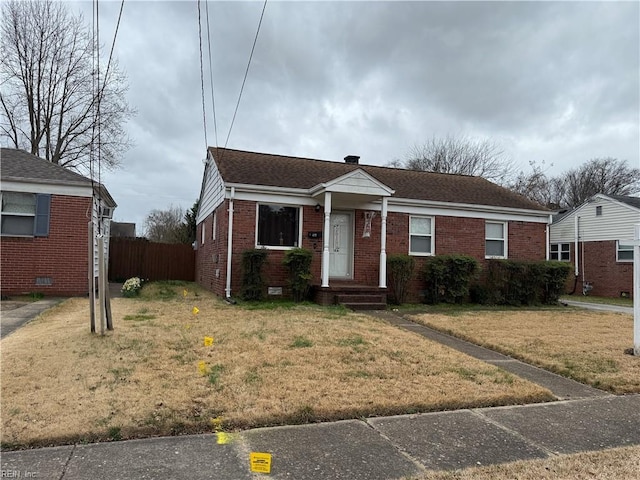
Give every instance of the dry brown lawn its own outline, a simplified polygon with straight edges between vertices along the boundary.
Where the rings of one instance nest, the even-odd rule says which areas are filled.
[[[89,333],[88,302],[84,299],[69,299],[1,341],[2,379],[2,441],[4,447],[115,439],[164,434],[175,434],[289,423],[297,423],[390,414],[545,401],[553,399],[549,391],[496,368],[365,315],[314,306],[254,310],[240,306],[230,306],[207,293],[190,291],[185,299],[180,295],[168,300],[150,299],[112,299],[115,330],[103,336]],[[213,337],[213,346],[205,346],[204,336]],[[193,305],[201,311],[194,316]]]
[[[611,480],[640,480],[640,446],[633,446],[602,451],[556,456],[546,459],[527,461],[522,461],[506,464],[472,468],[450,472],[430,472],[416,478],[423,480],[537,480],[545,479],[552,480],[581,480],[588,479]]]
[[[619,394],[640,392],[640,358],[625,354],[625,350],[633,345],[633,318],[625,314],[566,309],[550,311],[479,311],[459,313],[455,315],[423,314],[412,316],[413,320],[453,334],[470,341],[488,347],[577,380]]]

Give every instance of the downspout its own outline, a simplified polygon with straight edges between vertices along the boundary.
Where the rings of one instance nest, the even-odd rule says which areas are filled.
[[[229,200],[228,219],[228,231],[227,254],[226,283],[225,293],[226,299],[231,299],[231,285],[232,263],[232,254],[233,232],[234,199],[235,195],[235,187],[231,187]]]
[[[579,220],[580,216],[575,216],[574,219],[574,261],[575,265],[574,276],[574,283],[573,290],[568,295],[572,295],[575,293],[579,276]]]
[[[553,216],[549,214],[548,221],[548,222],[546,226],[546,260],[549,261],[550,257],[550,227],[553,220]]]

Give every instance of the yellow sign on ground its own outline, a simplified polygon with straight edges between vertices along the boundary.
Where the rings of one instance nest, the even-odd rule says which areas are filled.
[[[199,309],[198,308],[194,306],[192,310],[192,312],[195,316],[196,315],[199,313]]]
[[[265,473],[270,473],[271,465],[271,454],[268,453],[252,452],[250,454],[250,463],[252,472]]]
[[[212,346],[214,342],[214,338],[212,337],[205,336],[204,339],[204,346]]]

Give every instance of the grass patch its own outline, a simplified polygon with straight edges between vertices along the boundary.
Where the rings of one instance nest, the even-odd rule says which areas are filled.
[[[213,431],[212,420],[218,418],[227,429],[345,419],[493,405],[505,405],[552,400],[550,392],[517,377],[510,382],[499,369],[365,315],[316,305],[299,305],[273,311],[232,306],[204,291],[197,298],[192,285],[163,285],[176,289],[172,298],[116,298],[111,301],[115,329],[102,336],[89,333],[87,299],[66,300],[1,341],[0,351],[2,366],[1,442],[5,447],[32,446]],[[154,321],[124,321],[125,316],[156,315]],[[203,345],[204,336],[215,337],[213,347]],[[200,361],[208,366],[204,374],[199,371]],[[194,305],[201,311],[197,316],[191,313]]]
[[[131,321],[141,321],[152,320],[156,318],[156,314],[149,313],[149,309],[146,307],[141,308],[134,314],[125,315],[122,320]]]
[[[623,353],[633,342],[633,318],[627,314],[566,309],[561,312],[546,311],[496,312],[465,312],[455,316],[430,314],[413,315],[411,319],[480,345],[488,347],[522,360],[576,380],[617,394],[640,393],[640,363],[636,357]]]
[[[289,346],[291,348],[308,348],[313,346],[313,342],[311,340],[304,336],[296,336],[293,341]]]

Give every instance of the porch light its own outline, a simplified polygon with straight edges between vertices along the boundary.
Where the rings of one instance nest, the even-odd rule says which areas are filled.
[[[320,211],[321,207],[321,206],[318,202],[314,208],[315,212],[318,213]]]

